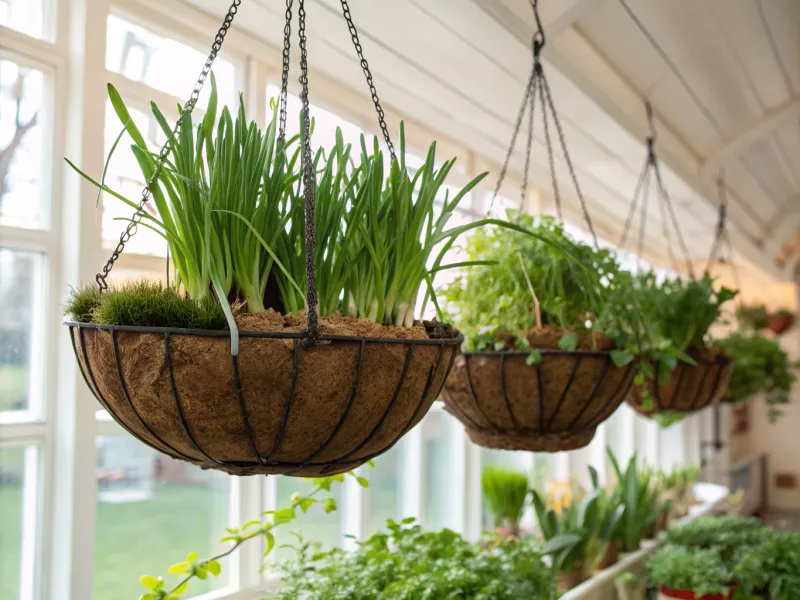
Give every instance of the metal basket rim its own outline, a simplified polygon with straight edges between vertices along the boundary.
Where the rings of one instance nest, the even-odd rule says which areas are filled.
[[[486,356],[490,357],[494,356],[498,357],[503,356],[528,356],[532,350],[538,350],[542,355],[563,356],[588,356],[605,357],[610,356],[611,351],[604,351],[582,350],[578,349],[571,351],[559,349],[535,348],[528,350],[515,350],[493,351],[462,351],[462,355],[477,356]]]
[[[186,328],[112,325],[69,321],[65,321],[64,325],[71,327],[109,331],[181,335],[203,337],[226,338],[230,336],[229,329],[213,330]],[[457,346],[464,342],[464,334],[457,330],[458,336],[451,338],[426,339],[403,338],[381,338],[362,336],[350,336],[327,334],[319,334],[317,339],[323,341],[382,343],[392,344],[446,346]],[[239,338],[272,339],[305,339],[307,335],[307,330],[286,332],[239,330]]]

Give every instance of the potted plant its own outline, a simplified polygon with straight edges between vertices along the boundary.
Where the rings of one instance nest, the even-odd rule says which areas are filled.
[[[775,600],[788,600],[800,597],[800,533],[796,532],[779,533],[769,529],[764,529],[759,543],[740,546],[736,551],[733,570],[739,588],[748,591],[753,597]]]
[[[433,250],[479,223],[447,229],[445,225],[465,194],[482,178],[478,177],[453,196],[438,194],[454,161],[437,164],[434,144],[413,177],[405,167],[405,140],[401,125],[399,155],[386,165],[378,143],[362,141],[358,163],[339,133],[333,147],[312,155],[304,138],[281,139],[278,104],[273,105],[272,120],[264,131],[247,121],[242,103],[234,116],[226,107],[219,111],[212,77],[212,91],[205,115],[196,125],[187,110],[180,116],[181,132],[175,135],[155,104],[152,112],[167,138],[169,161],[149,148],[115,88],[109,85],[109,97],[151,191],[155,214],[139,209],[138,204],[79,171],[105,194],[137,208],[135,219],[164,236],[177,275],[167,290],[149,284],[99,292],[89,287],[76,292],[67,308],[76,355],[87,383],[102,405],[129,432],[160,451],[201,466],[237,474],[278,473],[309,476],[348,471],[388,449],[424,416],[437,396],[462,340],[457,332],[440,323],[418,321],[417,293],[443,265]],[[302,190],[316,189],[314,214],[301,194]],[[102,286],[114,260],[97,277]],[[309,167],[301,170],[301,155],[307,151]]]
[[[609,313],[608,318],[623,328],[632,323],[635,327],[633,331],[627,331],[627,350],[641,358],[636,380],[627,401],[639,413],[647,416],[660,415],[662,425],[670,424],[681,415],[703,409],[719,401],[726,389],[731,370],[730,361],[719,346],[712,341],[709,332],[711,326],[720,319],[723,305],[735,297],[737,292],[725,288],[715,289],[713,280],[707,273],[701,278],[669,278],[662,280],[653,271],[635,277],[629,300],[635,318],[620,317],[625,313],[620,310]]]
[[[612,541],[613,533],[621,516],[621,509],[601,490],[596,490],[588,494],[579,486],[573,482],[560,489],[554,488],[547,501],[535,490],[531,492],[540,532],[545,542],[543,551],[552,557],[553,567],[559,574],[559,590],[564,591],[577,586],[591,575],[605,556]]]
[[[509,211],[508,218],[528,233],[492,228],[477,229],[467,238],[465,250],[469,261],[490,263],[464,270],[444,291],[447,309],[456,317],[468,340],[445,385],[443,399],[448,411],[462,421],[472,441],[486,447],[538,451],[561,451],[583,447],[592,439],[596,426],[610,416],[625,397],[634,375],[632,357],[615,353],[616,344],[597,324],[619,281],[627,281],[611,253],[574,240],[555,219],[546,216],[534,217]]]
[[[769,408],[770,421],[774,422],[782,414],[779,407],[790,402],[790,393],[796,380],[797,362],[790,361],[788,355],[775,340],[768,339],[757,333],[750,334],[734,333],[720,343],[733,362],[733,369],[728,388],[722,400],[734,404],[743,403],[762,393]]]
[[[597,533],[597,547],[595,551],[597,558],[594,570],[599,571],[614,565],[618,560],[621,547],[621,542],[617,534],[620,520],[623,514],[624,507],[620,495],[611,490],[601,488],[597,471],[593,466],[589,466],[590,479],[597,498],[598,511],[600,515],[601,525]]]
[[[731,572],[726,568],[717,551],[713,549],[697,549],[668,544],[658,550],[646,563],[649,584],[658,589],[658,600],[732,600],[734,592]]]
[[[617,486],[614,493],[622,505],[622,513],[616,528],[615,535],[620,541],[622,552],[632,552],[639,549],[642,540],[647,538],[650,532],[654,532],[656,523],[659,517],[669,506],[668,502],[659,502],[653,490],[652,473],[649,469],[639,470],[636,455],[631,457],[623,473],[610,447],[607,452],[617,478]]]
[[[487,508],[494,521],[496,532],[503,536],[519,537],[519,524],[528,494],[529,488],[529,481],[527,475],[523,472],[492,465],[484,467],[482,474],[482,489]]]
[[[767,326],[775,335],[780,335],[789,329],[793,324],[795,316],[795,312],[784,309],[768,314],[767,321]]]

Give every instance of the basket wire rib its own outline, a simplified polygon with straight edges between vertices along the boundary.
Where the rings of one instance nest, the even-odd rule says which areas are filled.
[[[123,429],[153,449],[190,462],[198,462],[199,457],[191,457],[167,442],[152,429],[138,410],[125,380],[118,340],[118,332],[158,333],[164,337],[164,364],[168,374],[170,392],[175,404],[176,418],[189,444],[208,462],[219,467],[272,467],[289,469],[287,475],[315,467],[332,470],[347,465],[357,466],[391,449],[412,427],[419,418],[426,401],[430,399],[433,383],[437,377],[442,378],[434,397],[439,396],[464,336],[448,339],[427,339],[417,340],[329,335],[319,335],[321,341],[357,344],[357,359],[351,392],[338,420],[321,444],[306,458],[297,462],[276,460],[286,430],[292,409],[299,369],[300,344],[305,332],[241,332],[242,337],[292,340],[292,377],[278,431],[269,453],[264,455],[258,450],[248,416],[238,356],[232,356],[233,391],[241,418],[243,433],[255,458],[253,462],[218,460],[201,447],[194,435],[184,412],[174,374],[171,345],[172,337],[176,335],[223,337],[227,332],[170,328],[115,326],[70,322],[69,326],[73,349],[84,381],[102,406]],[[334,460],[314,461],[330,444],[346,422],[356,399],[362,375],[367,344],[392,344],[403,343],[408,347],[398,381],[390,401],[377,422],[357,445]],[[433,366],[429,367],[423,391],[401,433],[388,447],[358,458],[352,457],[372,441],[393,411],[402,391],[417,346],[438,346],[439,352]],[[110,331],[114,348],[114,358],[122,394],[135,419],[153,440],[147,439],[130,428],[104,397],[97,383],[87,349],[85,329]],[[445,347],[451,348],[449,361],[443,371]],[[74,329],[77,329],[81,347],[81,361],[75,339]]]
[[[653,385],[653,390],[652,394],[656,410],[650,412],[672,411],[672,412],[689,414],[706,407],[705,405],[697,407],[709,377],[710,371],[716,371],[713,382],[711,392],[707,397],[713,399],[717,394],[719,390],[721,380],[726,366],[718,361],[712,365],[705,367],[689,408],[685,409],[676,408],[676,404],[680,397],[680,391],[683,386],[685,375],[690,368],[697,368],[687,365],[680,365],[677,369],[675,388],[671,395],[671,402],[666,402],[662,395],[662,386],[657,384]]]
[[[518,357],[527,356],[526,352],[511,351],[501,352],[480,351],[463,353],[468,393],[472,407],[485,423],[480,423],[455,402],[448,402],[447,408],[469,428],[480,430],[488,429],[497,434],[504,435],[543,435],[570,432],[581,420],[592,405],[612,365],[610,355],[604,352],[547,350],[541,350],[543,355],[564,357],[569,356],[575,360],[568,379],[550,416],[545,425],[545,397],[543,385],[541,364],[532,365],[536,375],[536,393],[539,411],[538,410],[539,430],[520,426],[513,412],[506,388],[506,356]],[[497,357],[499,366],[499,383],[500,393],[512,423],[512,429],[501,428],[488,417],[476,394],[471,374],[470,361],[476,357]],[[582,361],[587,358],[604,358],[604,364],[590,395],[585,399],[578,413],[566,426],[557,431],[552,429],[553,424],[564,404]],[[582,431],[595,428],[602,422],[603,416],[615,402],[621,402],[633,384],[633,362],[626,366],[624,375],[608,399],[581,428]]]

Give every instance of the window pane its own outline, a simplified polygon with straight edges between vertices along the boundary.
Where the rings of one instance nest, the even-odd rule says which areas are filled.
[[[366,504],[368,508],[365,535],[367,537],[379,531],[385,531],[387,519],[399,520],[403,518],[402,492],[403,454],[405,445],[402,440],[388,452],[374,459],[375,468],[362,469],[362,475],[368,479],[370,485],[366,491]]]
[[[164,576],[168,586],[174,586],[180,580],[178,576],[165,574],[169,566],[184,559],[189,552],[196,552],[202,558],[208,557],[227,547],[218,543],[228,525],[230,480],[227,475],[213,471],[204,471],[188,463],[166,457],[129,436],[104,436],[97,439],[97,515],[94,580],[94,598],[106,600],[129,600],[132,590],[138,590],[140,575]],[[228,565],[224,563],[221,577],[195,582],[190,589],[195,594],[226,587]]]
[[[29,497],[34,481],[34,474],[30,471],[35,463],[35,447],[1,447],[0,452],[0,532],[0,598],[12,600],[19,597],[22,583],[32,583],[32,562],[23,560],[23,543],[32,539],[35,535],[35,531],[23,531],[26,524],[26,500],[28,505],[27,510],[35,510],[35,498]]]
[[[207,52],[198,50],[175,40],[159,36],[153,32],[114,15],[109,15],[107,23],[107,45],[106,68],[124,76],[185,100],[191,92],[207,57]],[[221,57],[217,57],[214,63],[213,70],[217,82],[219,99],[222,104],[232,105],[237,102],[238,94],[236,87],[235,68],[233,64]],[[198,106],[203,109],[206,105],[210,91],[210,81],[208,81],[201,94]]]
[[[41,71],[21,66],[9,60],[0,60],[0,155],[4,156],[0,163],[0,225],[27,227],[38,227],[43,225],[42,177],[45,167],[45,153],[43,149],[42,106],[44,77]],[[5,157],[10,157],[10,161],[6,166]],[[4,4],[0,0],[0,12]]]
[[[453,467],[453,453],[461,434],[461,425],[454,417],[441,410],[432,410],[425,418],[421,426],[423,430],[425,466],[424,475],[425,479],[423,513],[423,521],[426,529],[437,530],[444,528],[459,530],[458,514],[452,510],[453,500],[452,494],[456,484]]]
[[[0,0],[0,24],[34,37],[39,38],[44,37],[45,10],[45,0]]]
[[[0,414],[9,411],[27,411],[34,407],[41,396],[42,375],[38,344],[41,337],[38,331],[42,324],[42,318],[34,319],[42,294],[41,278],[42,254],[0,248]]]
[[[297,546],[297,539],[292,532],[300,534],[306,541],[319,544],[322,550],[328,550],[340,546],[341,530],[340,523],[342,506],[337,511],[326,514],[319,505],[313,505],[306,514],[298,511],[297,519],[290,524],[278,527],[274,530],[276,541],[273,560],[285,560],[295,557],[294,552],[289,548],[281,548],[282,545]],[[302,496],[308,494],[314,486],[313,482],[301,478],[278,476],[276,480],[276,508],[288,508],[291,504],[291,498],[294,493],[298,493]],[[333,497],[339,505],[341,498],[341,484],[336,483],[332,486],[330,494],[326,493],[321,497]]]
[[[130,149],[132,142],[126,134],[121,140],[109,162],[106,177],[106,184],[113,190],[135,203],[140,201],[143,189],[146,183],[136,160]],[[102,197],[104,246],[110,249],[116,247],[120,235],[128,225],[134,211],[131,207],[109,194],[104,193]],[[166,256],[167,244],[163,237],[148,227],[140,226],[126,246],[126,252],[162,256]],[[157,153],[166,138],[149,110],[140,110],[134,106],[128,106],[131,117],[141,132],[151,150]],[[122,129],[122,125],[109,100],[106,104],[105,119],[105,152],[107,157]],[[148,213],[156,217],[157,212],[154,204],[151,200],[144,206]]]

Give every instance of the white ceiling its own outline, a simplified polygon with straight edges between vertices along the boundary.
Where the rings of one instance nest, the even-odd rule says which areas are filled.
[[[795,256],[778,265],[773,259],[800,229],[800,0],[624,0],[667,57],[662,56],[625,10],[621,0],[540,0],[548,41],[543,57],[554,100],[564,125],[566,141],[598,232],[611,241],[618,240],[645,155],[646,124],[643,101],[650,98],[657,117],[658,147],[663,173],[693,260],[702,262],[708,254],[717,218],[715,179],[720,166],[726,169],[732,235],[743,280],[791,279]],[[471,150],[491,165],[502,164],[531,65],[530,41],[535,26],[527,0],[349,0],[382,103],[397,113]],[[366,96],[366,88],[337,0],[308,0],[309,66]],[[282,45],[283,0],[244,0],[236,25],[276,47]],[[666,264],[668,258],[659,209],[652,194],[647,218],[646,257]],[[551,188],[541,121],[537,123],[531,178],[548,198]],[[556,168],[569,219],[579,225],[580,212],[563,158],[557,155]],[[217,0],[185,0],[212,14],[221,16],[225,5]],[[518,142],[511,169],[520,174],[525,151]]]

